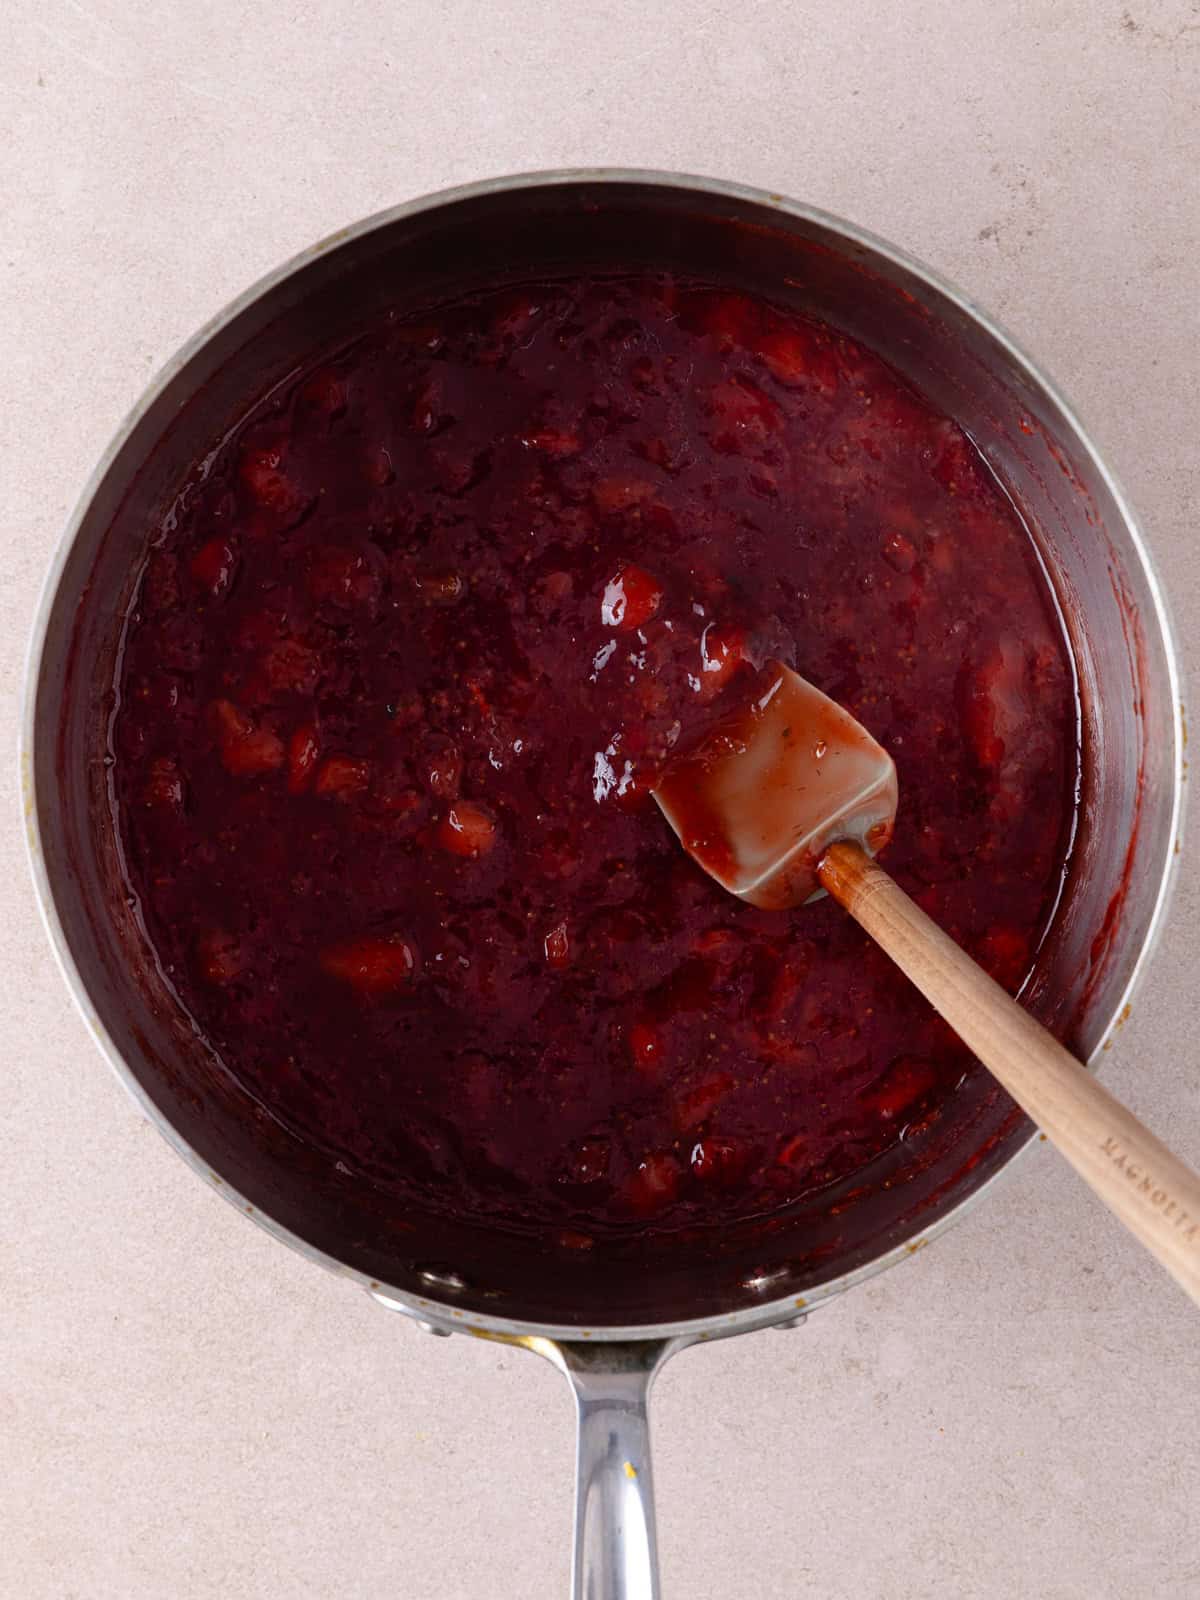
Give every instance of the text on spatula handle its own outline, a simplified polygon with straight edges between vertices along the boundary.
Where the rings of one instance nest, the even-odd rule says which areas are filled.
[[[1148,1197],[1149,1203],[1167,1219],[1172,1220],[1175,1228],[1187,1242],[1196,1242],[1200,1237],[1200,1219],[1196,1219],[1169,1196],[1166,1190],[1156,1185],[1155,1180],[1133,1161],[1114,1136],[1108,1136],[1102,1142],[1101,1149],[1142,1195]]]

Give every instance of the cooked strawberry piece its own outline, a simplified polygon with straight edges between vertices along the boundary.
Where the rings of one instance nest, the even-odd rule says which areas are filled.
[[[715,384],[709,392],[708,411],[711,421],[711,437],[714,448],[721,453],[760,455],[764,447],[781,429],[783,420],[781,412],[773,400],[747,378],[735,376]]]
[[[371,763],[364,759],[343,755],[331,755],[321,764],[316,773],[314,789],[316,794],[335,798],[342,801],[350,801],[364,794],[370,786],[371,776]]]
[[[885,536],[882,547],[883,558],[893,569],[902,574],[908,574],[913,568],[917,559],[917,552],[912,540],[905,533],[893,531]]]
[[[1028,662],[1025,646],[1011,635],[999,641],[976,669],[967,672],[961,696],[964,727],[980,766],[993,769],[1020,753],[1020,742],[1031,720],[1032,705],[1029,696]]]
[[[461,599],[466,592],[467,586],[465,581],[459,573],[451,571],[432,572],[418,574],[416,581],[417,588],[422,597],[436,604],[452,604]]]
[[[932,1089],[937,1080],[937,1075],[932,1063],[921,1057],[905,1055],[895,1059],[867,1096],[867,1102],[871,1110],[884,1121],[891,1121],[915,1105]]]
[[[666,1152],[654,1152],[646,1155],[639,1163],[625,1187],[624,1198],[629,1209],[639,1215],[648,1215],[664,1209],[676,1199],[682,1174],[679,1163],[674,1156]]]
[[[320,745],[316,728],[311,724],[304,724],[293,732],[288,742],[287,759],[287,786],[290,793],[297,794],[306,791],[312,784],[320,754]]]
[[[196,958],[200,974],[207,982],[217,985],[224,985],[233,981],[243,970],[243,957],[239,942],[233,935],[221,930],[211,930],[201,934],[196,943]]]
[[[267,445],[258,447],[245,447],[239,465],[240,480],[254,503],[278,521],[289,521],[297,517],[306,504],[307,496],[288,474],[285,464],[285,451],[282,445]]]
[[[557,834],[540,847],[535,858],[539,871],[549,880],[565,880],[574,876],[579,870],[582,863],[582,855],[578,845],[572,842],[563,834]]]
[[[747,295],[731,292],[703,292],[691,297],[687,307],[688,318],[716,340],[720,349],[726,352],[737,347],[745,347],[756,340],[762,319],[762,307]]]
[[[425,770],[425,780],[431,793],[440,798],[457,799],[461,783],[463,763],[461,752],[456,745],[447,740],[436,741],[429,756]]]
[[[305,382],[301,391],[302,399],[308,407],[329,417],[335,416],[346,410],[348,402],[348,386],[346,380],[327,367],[312,374]]]
[[[694,954],[704,957],[720,968],[726,968],[733,965],[743,953],[746,946],[745,936],[733,928],[716,927],[706,930],[697,936],[691,947]]]
[[[315,651],[294,637],[283,635],[273,639],[262,654],[260,665],[263,678],[269,689],[276,693],[310,693],[320,677],[320,661]]]
[[[437,830],[437,839],[442,848],[456,855],[472,858],[488,854],[496,842],[497,828],[491,814],[481,806],[459,800],[449,811]]]
[[[143,794],[145,804],[154,810],[171,811],[182,810],[184,799],[184,785],[177,761],[170,757],[159,757],[151,761]]]
[[[742,630],[732,627],[719,627],[709,624],[702,632],[700,643],[700,668],[697,693],[702,703],[710,703],[748,661],[745,636]]]
[[[235,776],[250,776],[269,772],[283,765],[285,757],[284,745],[277,735],[253,721],[228,700],[218,700],[211,709],[221,760],[226,769]]]
[[[953,494],[961,493],[968,489],[978,470],[973,449],[962,430],[952,422],[940,421],[934,424],[933,432],[934,442],[931,453],[931,470],[937,481]]]
[[[652,1024],[638,1021],[629,1028],[629,1047],[633,1062],[638,1071],[649,1077],[657,1077],[661,1074],[665,1061],[664,1043],[660,1031]]]
[[[434,380],[429,380],[419,388],[413,402],[411,414],[411,423],[416,432],[431,437],[452,420],[443,411],[443,396],[440,384]]]
[[[361,607],[373,609],[380,592],[380,580],[362,551],[340,546],[329,545],[309,551],[306,581],[308,591],[315,600],[343,609]]]
[[[578,433],[573,430],[549,427],[544,427],[530,431],[520,436],[521,443],[526,447],[552,457],[566,457],[578,454],[582,447],[582,442]]]
[[[685,438],[679,437],[665,438],[661,436],[654,436],[644,441],[637,453],[644,459],[668,473],[677,473],[690,464],[694,457]]]
[[[777,380],[789,386],[806,386],[831,396],[839,386],[836,356],[827,339],[816,331],[795,323],[788,327],[776,327],[757,341],[757,350],[767,368]]]
[[[815,1162],[812,1139],[808,1135],[796,1134],[784,1140],[780,1146],[776,1156],[777,1165],[799,1172],[808,1170]]]
[[[378,487],[384,487],[395,481],[395,474],[392,456],[388,449],[381,445],[367,448],[363,458],[365,475],[370,482]]]
[[[984,936],[979,954],[980,962],[992,977],[1005,988],[1016,990],[1031,966],[1031,951],[1029,939],[1018,929],[998,925]]]
[[[744,1140],[709,1135],[697,1142],[693,1147],[690,1156],[690,1167],[693,1177],[704,1183],[727,1188],[736,1186],[745,1176],[754,1154],[752,1147]]]
[[[565,1166],[565,1176],[568,1182],[583,1185],[599,1183],[608,1175],[611,1159],[611,1142],[606,1136],[592,1136],[583,1140],[569,1152]]]
[[[622,567],[606,586],[601,605],[601,620],[607,626],[626,631],[642,627],[659,611],[663,597],[663,591],[655,579],[642,568],[630,564]]]
[[[629,370],[630,380],[635,388],[645,394],[661,394],[662,384],[655,362],[648,356],[640,356],[631,363]]]
[[[736,1088],[735,1080],[729,1073],[719,1073],[708,1077],[692,1088],[680,1094],[675,1101],[675,1123],[683,1131],[691,1131],[704,1123],[716,1108]]]
[[[328,974],[345,982],[363,996],[376,996],[394,992],[409,982],[415,969],[415,952],[412,943],[397,933],[386,937],[364,937],[328,947],[321,953],[320,964]]]
[[[554,614],[573,594],[574,582],[572,575],[564,571],[553,571],[543,577],[538,587],[538,594],[542,602],[542,608],[549,614]]]
[[[563,968],[569,963],[570,949],[566,921],[556,924],[544,937],[544,954],[546,962],[550,967]]]
[[[465,451],[460,445],[453,448],[435,449],[432,453],[432,462],[439,487],[448,495],[455,497],[463,495],[486,480],[490,473],[494,453],[489,449],[478,451]]]
[[[427,796],[413,785],[406,764],[400,763],[391,770],[376,774],[372,780],[370,809],[383,817],[398,821],[409,820],[414,822],[420,819],[429,806]]]
[[[195,552],[189,564],[189,571],[195,582],[213,598],[218,598],[226,593],[231,587],[237,564],[236,551],[231,541],[222,536],[217,536],[208,540]]]
[[[542,304],[538,299],[525,292],[514,292],[505,297],[492,315],[491,332],[504,340],[521,341],[529,336],[542,311]]]
[[[604,513],[617,513],[639,507],[654,499],[656,492],[654,485],[644,479],[621,477],[606,477],[598,480],[592,489],[592,499],[599,510]]]
[[[172,611],[179,605],[181,597],[178,563],[174,555],[163,551],[155,551],[148,560],[142,590],[142,599],[147,612],[152,614]]]
[[[576,1230],[560,1230],[555,1236],[557,1243],[561,1249],[576,1252],[589,1251],[594,1248],[595,1240],[592,1236]]]

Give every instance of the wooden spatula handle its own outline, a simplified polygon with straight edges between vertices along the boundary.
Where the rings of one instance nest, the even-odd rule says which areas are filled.
[[[1087,1070],[969,957],[856,844],[842,843],[830,847],[818,870],[822,884],[892,958],[1122,1222],[1133,1232],[1196,1302],[1200,1304],[1200,1179],[1089,1074]]]

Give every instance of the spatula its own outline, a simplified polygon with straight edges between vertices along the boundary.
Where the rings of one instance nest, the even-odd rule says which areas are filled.
[[[828,892],[880,945],[1095,1191],[1196,1302],[1200,1303],[1200,1180],[926,915],[872,858],[892,836],[898,801],[897,777],[891,757],[852,716],[789,668],[771,661],[759,679],[753,699],[724,717],[694,748],[686,749],[666,768],[654,797],[687,852],[727,890],[760,907],[783,910]]]

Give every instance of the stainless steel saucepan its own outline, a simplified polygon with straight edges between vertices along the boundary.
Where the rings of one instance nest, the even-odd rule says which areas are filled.
[[[100,1047],[143,1112],[205,1180],[276,1236],[439,1334],[462,1330],[527,1346],[554,1361],[572,1382],[580,1409],[574,1593],[582,1600],[647,1600],[657,1589],[646,1398],[655,1372],[672,1353],[692,1343],[791,1321],[939,1233],[980,1198],[1031,1138],[1032,1128],[982,1072],[969,1076],[923,1144],[898,1150],[868,1177],[868,1200],[840,1209],[819,1196],[772,1227],[739,1223],[714,1240],[630,1241],[571,1259],[542,1242],[415,1210],[398,1219],[358,1180],[285,1135],[223,1072],[176,1005],[123,890],[105,757],[117,637],[148,537],[190,466],[209,451],[238,402],[285,376],[301,352],[384,305],[437,301],[469,286],[587,266],[643,264],[729,280],[811,311],[871,346],[968,430],[1035,534],[1076,654],[1083,764],[1080,824],[1072,864],[1025,1003],[1094,1060],[1144,968],[1164,913],[1180,826],[1182,737],[1177,660],[1160,587],[1128,503],[1065,399],[994,322],[926,268],[858,228],[785,198],[703,178],[602,170],[536,174],[480,183],[403,205],[341,231],[262,280],[200,331],[160,374],[123,425],[93,475],[55,558],[37,618],[30,661],[23,741],[29,846],[44,919],[67,983]]]

